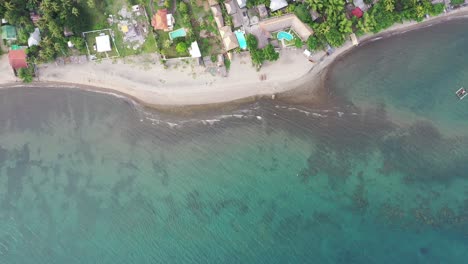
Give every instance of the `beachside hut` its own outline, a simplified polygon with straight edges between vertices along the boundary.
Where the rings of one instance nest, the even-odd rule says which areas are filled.
[[[9,25],[5,25],[1,27],[2,39],[5,40],[16,40],[17,38],[16,28],[13,26]]]
[[[229,0],[229,1],[224,2],[225,7],[228,14],[231,15],[237,12],[237,9],[235,4],[233,0]]]
[[[107,35],[96,36],[96,48],[97,52],[107,52],[112,50],[110,42],[110,37],[111,36]]]
[[[192,58],[200,58],[201,56],[201,54],[197,41],[195,41],[191,43],[191,47],[188,49],[190,54]]]
[[[30,37],[28,39],[28,46],[30,47],[39,45],[41,38],[39,28],[35,28],[34,32],[32,33],[30,33]]]
[[[27,68],[28,66],[26,53],[24,49],[19,49],[15,50],[10,50],[8,54],[9,63],[13,70],[15,74],[16,75],[17,75],[17,71],[22,68]]]
[[[226,52],[236,48],[240,46],[239,45],[237,39],[229,26],[225,26],[219,29],[223,42],[225,49]]]
[[[151,24],[155,30],[160,30],[169,31],[169,29],[167,19],[167,9],[159,9],[153,17],[152,16]]]
[[[275,12],[275,11],[279,10],[288,6],[288,4],[286,0],[271,0],[270,3],[270,8],[271,12]]]

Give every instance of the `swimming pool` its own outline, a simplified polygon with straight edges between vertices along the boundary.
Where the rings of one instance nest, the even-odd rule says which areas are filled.
[[[247,47],[245,36],[243,32],[238,30],[234,32],[236,33],[235,34],[237,39],[239,43],[239,47],[242,49],[246,49]]]
[[[184,28],[181,28],[174,31],[170,32],[169,31],[169,36],[171,40],[172,40],[179,37],[184,37],[186,36],[186,32]]]
[[[277,33],[277,39],[280,40],[284,39],[288,41],[290,41],[294,39],[293,35],[289,33],[284,31],[281,31]]]

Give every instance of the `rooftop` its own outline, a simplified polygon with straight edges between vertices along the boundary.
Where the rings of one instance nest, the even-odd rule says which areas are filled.
[[[155,30],[168,30],[167,13],[167,9],[159,9],[154,15],[152,19],[151,24]]]
[[[96,37],[96,46],[97,52],[107,52],[112,50],[111,48],[110,39],[109,35],[102,35]]]
[[[271,11],[273,12],[283,8],[287,6],[288,6],[288,4],[286,0],[271,0],[270,2],[270,6],[269,6]]]
[[[202,57],[201,56],[201,54],[197,41],[195,41],[191,43],[191,47],[189,48],[189,52],[191,56],[191,57],[196,58]]]
[[[8,55],[9,61],[10,64],[13,69],[16,70],[23,68],[28,68],[27,59],[26,53],[24,49],[20,49],[18,50],[10,50]]]
[[[17,36],[16,29],[14,26],[9,25],[5,25],[1,27],[1,33],[2,39],[9,40],[16,40]]]

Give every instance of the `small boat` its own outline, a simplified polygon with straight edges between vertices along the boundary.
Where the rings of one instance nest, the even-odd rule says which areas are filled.
[[[456,95],[460,100],[464,98],[468,95],[468,92],[462,87],[456,91]]]

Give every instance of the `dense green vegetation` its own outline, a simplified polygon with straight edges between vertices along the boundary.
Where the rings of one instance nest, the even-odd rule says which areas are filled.
[[[464,3],[464,0],[452,0],[449,2],[453,5],[460,5]]]
[[[38,50],[32,54],[35,56],[32,60],[45,61],[53,60],[56,56],[67,53],[67,39],[64,35],[64,28],[67,28],[73,32],[79,32],[88,27],[88,16],[82,5],[78,2],[73,0],[6,0],[0,2],[0,16],[5,18],[18,29],[18,43],[22,45],[26,43],[30,33],[34,32],[34,27],[38,27],[43,37]],[[38,13],[41,17],[34,26],[30,16],[30,12]],[[94,0],[87,0],[86,5],[94,5]]]
[[[429,0],[382,0],[373,5],[361,18],[350,17],[346,10],[346,2],[343,0],[305,0],[303,4],[297,4],[293,12],[305,23],[310,25],[314,30],[315,34],[307,41],[308,47],[312,50],[322,49],[327,43],[334,47],[341,46],[345,41],[350,33],[354,32],[359,35],[372,32],[376,33],[391,26],[396,23],[400,23],[406,20],[422,21],[426,14],[433,16],[442,13],[444,9],[444,4],[438,4],[432,5]],[[321,23],[312,22],[309,13],[311,9],[317,11],[323,18]],[[372,4],[370,0],[366,3]]]
[[[269,44],[264,48],[259,50],[258,46],[258,42],[257,38],[253,35],[249,33],[246,37],[247,46],[250,52],[253,65],[257,67],[260,67],[265,60],[270,61],[274,61],[278,60],[279,56],[279,53],[275,51],[273,45]]]
[[[34,74],[33,66],[28,68],[22,68],[18,70],[18,77],[24,81],[22,82],[28,83],[32,82]]]

